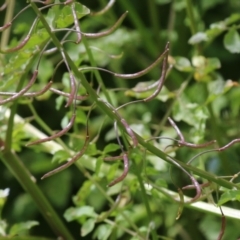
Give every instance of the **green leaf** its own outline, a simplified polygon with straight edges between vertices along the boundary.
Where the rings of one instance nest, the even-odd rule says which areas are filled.
[[[55,22],[58,29],[59,28],[64,28],[70,25],[74,22],[73,14],[72,13],[71,7],[70,5],[66,5],[62,10]],[[75,3],[75,9],[78,20],[79,19],[90,13],[90,10],[85,6],[79,3]]]
[[[60,150],[56,152],[53,157],[52,162],[59,162],[59,163],[67,160],[70,156],[68,152],[64,150]]]
[[[240,37],[238,31],[233,28],[231,29],[225,34],[224,39],[224,45],[226,49],[232,53],[240,53]]]
[[[232,14],[227,18],[223,21],[228,25],[232,24],[240,20],[240,14],[238,13],[234,13]]]
[[[108,144],[104,149],[103,152],[106,154],[112,152],[114,152],[120,149],[119,145],[117,144],[112,143]]]
[[[110,235],[112,231],[112,226],[108,224],[104,224],[100,225],[97,229],[94,234],[94,238],[97,238],[99,240],[107,240]]]
[[[218,206],[220,206],[229,201],[240,201],[240,190],[230,190],[225,192],[221,195],[221,196],[218,202]]]
[[[190,62],[187,58],[183,57],[175,57],[175,65],[174,65],[179,71],[188,72],[192,71],[193,69]]]
[[[26,222],[15,224],[10,228],[9,234],[10,236],[14,236],[22,232],[26,232],[25,231],[30,229],[34,226],[35,226],[40,224],[36,221],[28,221]]]
[[[201,43],[199,42],[207,41],[209,40],[207,34],[204,32],[199,32],[195,34],[189,39],[188,43],[193,45],[196,44]]]
[[[167,188],[168,186],[167,182],[163,179],[162,178],[158,178],[160,179],[157,179],[155,183],[156,183],[156,185],[160,187]]]
[[[89,206],[85,206],[81,207],[75,207],[77,208],[72,207],[66,210],[64,214],[65,219],[69,222],[70,221],[71,221],[81,218],[83,216],[92,217],[96,217],[97,215],[94,211],[93,207]]]
[[[81,236],[83,237],[90,233],[94,228],[95,224],[95,219],[89,218],[91,219],[89,219],[82,225],[81,230]]]

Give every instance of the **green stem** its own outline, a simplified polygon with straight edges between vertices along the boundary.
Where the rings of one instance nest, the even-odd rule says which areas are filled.
[[[24,189],[25,191],[29,193],[38,207],[40,211],[50,226],[57,236],[61,236],[64,239],[70,240],[74,240],[74,239],[68,231],[67,229],[50,204],[37,185],[33,176],[31,176],[29,172],[17,156],[17,155],[5,149],[0,155],[3,162],[13,174]]]
[[[107,115],[113,120],[117,120],[120,127],[122,127],[121,123],[117,116],[101,101],[98,100],[99,97],[95,91],[88,82],[82,72],[79,72],[77,67],[64,49],[63,49],[61,44],[57,38],[52,31],[41,12],[39,10],[34,2],[30,2],[33,9],[39,17],[42,23],[46,30],[49,34],[53,42],[59,51],[64,51],[67,60],[72,70],[77,77],[82,80],[82,84],[85,88],[89,94],[90,99],[95,102],[98,107]],[[240,190],[240,186],[237,185],[222,179],[218,179],[215,175],[201,170],[194,167],[186,164],[180,161],[174,160],[184,168],[189,171],[191,171],[195,174],[202,177],[207,179],[210,181],[215,182],[219,185],[230,189],[234,187]],[[149,143],[147,142],[137,134],[135,133],[136,136],[140,145],[147,149],[148,151],[161,158],[167,162],[174,165],[171,160],[169,160],[166,154]]]
[[[140,174],[141,170],[140,172],[137,165],[134,161],[133,163],[133,167],[134,166],[136,170],[135,173],[138,179],[138,182],[140,186],[142,198],[146,208],[149,224],[153,221],[154,221],[153,219],[153,215],[150,208],[149,202],[144,185],[143,180],[142,182],[142,178]],[[152,228],[151,235],[153,240],[157,240],[158,238],[155,228],[153,230]]]
[[[12,139],[12,135],[14,124],[14,117],[17,110],[18,102],[18,100],[15,100],[11,108],[11,112],[9,117],[8,122],[6,134],[5,141],[5,150],[11,151]],[[28,73],[30,70],[32,66],[33,62],[36,58],[36,54],[30,61],[26,67],[25,71],[19,80],[19,82],[16,89],[16,92],[20,91],[22,88],[25,80],[26,80]]]
[[[158,43],[160,42],[160,37],[159,39],[160,31],[160,27],[158,14],[157,7],[155,0],[148,0],[149,15],[152,27],[152,29],[154,37],[155,42]],[[159,45],[158,47],[160,47]]]
[[[5,17],[4,24],[6,24],[10,22],[11,22],[13,16],[15,3],[15,0],[8,0],[7,3],[7,9]],[[10,27],[6,29],[2,34],[1,38],[0,49],[5,49],[7,47],[9,39],[10,33],[11,28]]]
[[[188,17],[190,21],[190,27],[192,35],[196,34],[197,32],[196,22],[195,21],[193,11],[193,6],[191,0],[186,0],[186,8]]]

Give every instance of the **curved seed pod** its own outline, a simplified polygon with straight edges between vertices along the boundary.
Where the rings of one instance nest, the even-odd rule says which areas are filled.
[[[101,10],[97,12],[92,12],[91,14],[92,16],[96,16],[101,15],[105,13],[114,5],[115,1],[116,0],[110,0],[106,6]]]
[[[66,163],[59,167],[45,174],[41,179],[43,179],[53,175],[67,168],[77,161],[80,157],[82,157],[87,149],[87,148],[89,144],[89,134],[88,125],[88,121],[87,119],[86,130],[86,136],[84,144],[81,150],[73,157]],[[88,117],[86,118],[89,118],[90,114],[92,108],[91,108],[88,114]]]
[[[158,80],[152,84],[149,85],[145,87],[139,86],[143,84],[141,83],[138,84],[133,88],[131,90],[137,93],[140,93],[149,91],[159,85],[159,81],[161,80]]]
[[[225,150],[236,143],[240,142],[240,137],[239,139],[235,139],[233,140],[229,143],[222,147],[217,149],[217,151],[224,151]]]
[[[184,136],[182,134],[180,130],[175,123],[169,116],[168,119],[168,120],[177,133],[177,134],[179,137],[181,141],[181,142],[185,142]]]
[[[184,187],[182,187],[182,190],[190,189],[194,189],[196,187],[193,185],[188,185]],[[205,182],[207,183],[199,184],[199,185],[201,188],[210,186],[211,184],[211,182]]]
[[[71,5],[72,15],[73,15],[75,28],[77,32],[77,39],[76,44],[80,43],[82,38],[81,33],[80,26],[77,15],[75,9],[75,4],[73,4]],[[66,4],[68,3],[63,3]]]
[[[146,74],[156,66],[157,66],[162,59],[169,50],[165,50],[152,64],[143,70],[139,72],[131,74],[125,74],[115,73],[110,71],[103,68],[93,67],[89,67],[79,68],[79,70],[100,70],[111,74],[116,77],[118,77],[124,79],[132,79],[140,77]]]
[[[173,127],[177,133],[178,137],[179,135],[180,140],[181,141],[177,140],[172,139],[172,140],[177,141],[179,146],[186,146],[192,148],[203,148],[208,146],[216,142],[216,140],[213,140],[206,143],[200,144],[194,144],[186,142],[184,137],[180,130],[175,123],[169,116],[168,119],[170,123]]]
[[[31,142],[27,144],[26,145],[26,146],[30,146],[41,143],[49,141],[57,138],[60,137],[65,134],[70,130],[74,123],[76,116],[76,115],[74,112],[69,122],[65,128],[58,132],[46,138],[41,139]]]
[[[4,50],[1,50],[2,53],[9,53],[17,51],[23,48],[27,43],[30,39],[31,35],[32,32],[39,19],[38,16],[34,21],[34,22],[31,27],[28,34],[27,35],[18,46],[8,49]]]
[[[125,12],[111,28],[105,31],[98,33],[83,33],[81,34],[88,38],[98,38],[106,36],[112,33],[117,29],[124,19],[128,13],[128,12],[129,11]]]
[[[69,93],[66,93],[57,89],[54,88],[50,88],[50,91],[62,96],[67,97],[68,97],[69,99],[70,95]],[[88,98],[88,94],[86,95],[80,96],[76,96],[75,99],[78,100],[84,100]]]
[[[5,3],[0,7],[0,11],[4,11],[2,10],[6,9],[7,5],[7,1],[5,1]]]
[[[11,26],[13,24],[10,22],[8,23],[7,23],[4,25],[0,27],[0,32],[4,31],[5,30]]]
[[[80,158],[85,152],[88,146],[89,142],[89,135],[86,135],[85,142],[83,147],[80,152],[75,155],[72,159],[63,165],[45,174],[41,179],[43,179],[51,176],[69,167],[70,166]]]
[[[200,153],[196,155],[187,162],[187,164],[189,164],[198,157],[206,153],[218,151],[219,152],[223,151],[227,149],[236,143],[240,142],[240,141],[239,137],[238,139],[235,139],[230,142],[224,146],[219,148],[207,150]]]
[[[4,104],[12,101],[15,100],[20,97],[29,90],[36,80],[38,74],[38,70],[35,70],[31,79],[27,85],[26,87],[25,87],[20,91],[14,95],[6,99],[2,100],[0,100],[0,105],[3,105]]]
[[[66,0],[64,3],[64,5],[66,5],[70,4],[74,2],[74,0]]]
[[[166,158],[179,168],[186,174],[188,175],[191,180],[193,185],[196,190],[196,194],[195,197],[194,197],[189,201],[184,203],[191,203],[197,201],[198,199],[201,195],[201,189],[200,185],[194,177],[187,171],[178,163],[172,158],[170,156],[166,156],[168,157]]]
[[[153,94],[143,100],[145,102],[147,102],[155,98],[160,92],[162,88],[165,81],[166,74],[167,70],[168,59],[169,43],[170,42],[168,42],[165,48],[165,52],[166,52],[164,59],[163,58],[162,71],[161,76],[159,80],[158,79],[158,84],[157,88],[153,93]]]
[[[35,92],[29,93],[25,93],[21,96],[26,97],[33,97],[41,95],[47,91],[51,86],[53,82],[51,80],[42,90]],[[10,92],[0,92],[0,95],[5,96],[13,96],[17,94],[18,93]]]
[[[129,161],[126,153],[124,153],[123,156],[124,170],[121,176],[116,179],[109,184],[108,183],[108,187],[110,187],[124,180],[128,173],[129,169]]]
[[[65,54],[63,50],[61,50],[61,54],[64,62],[68,70],[70,77],[70,86],[71,88],[68,100],[66,105],[64,106],[66,107],[70,106],[72,103],[74,99],[76,91],[76,83],[75,78],[72,72],[71,71],[65,56]]]
[[[122,117],[121,122],[125,128],[129,136],[131,137],[133,144],[134,147],[137,147],[138,143],[138,141],[136,137],[136,136],[133,131],[128,124],[125,119],[124,120]]]

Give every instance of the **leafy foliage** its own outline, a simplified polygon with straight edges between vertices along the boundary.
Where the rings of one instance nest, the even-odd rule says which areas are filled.
[[[14,7],[15,0],[6,1],[6,15],[1,14],[0,21],[7,23],[1,28],[0,65],[1,74],[0,87],[0,157],[2,161],[0,169],[0,191],[0,238],[39,239],[50,239],[58,237],[65,239],[154,239],[234,239],[240,236],[237,226],[239,219],[239,149],[239,127],[238,120],[240,116],[238,63],[239,43],[239,4],[237,0],[191,1],[150,0],[141,3],[127,0],[86,2],[86,6],[81,1],[38,1],[20,2]],[[25,191],[17,189],[18,181]],[[63,223],[59,214],[63,215],[67,223]],[[39,210],[45,220],[37,215]],[[123,11],[130,11],[121,16]]]

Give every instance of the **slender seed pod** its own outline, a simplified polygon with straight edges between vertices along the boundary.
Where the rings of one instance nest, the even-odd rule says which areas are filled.
[[[57,89],[53,88],[48,89],[50,90],[50,91],[62,96],[69,98],[70,96],[70,94],[68,93],[66,93]],[[88,94],[81,96],[77,95],[75,98],[77,99],[75,100],[84,100],[88,98]]]
[[[88,113],[86,127],[86,135],[84,144],[81,150],[66,163],[59,167],[45,174],[41,179],[43,179],[51,176],[67,168],[77,161],[79,158],[83,156],[88,147],[90,138],[89,134],[88,121],[91,111],[93,107],[93,104],[89,112]]]
[[[123,156],[124,170],[121,176],[117,178],[114,180],[109,184],[107,185],[110,187],[124,180],[128,173],[129,169],[129,161],[126,153],[124,153]]]
[[[165,48],[165,52],[166,52],[164,59],[163,58],[162,71],[161,76],[158,82],[158,84],[157,88],[153,93],[153,94],[143,100],[145,102],[147,102],[155,98],[160,92],[162,88],[165,81],[166,74],[167,70],[168,59],[169,43],[170,42],[168,42]]]
[[[75,121],[76,115],[74,112],[69,122],[65,128],[58,132],[48,137],[34,141],[27,144],[26,145],[26,146],[30,146],[42,143],[53,140],[64,135],[65,134],[71,129]]]
[[[26,93],[25,93],[21,96],[26,97],[35,97],[43,94],[48,90],[49,90],[53,82],[51,80],[42,90],[36,92]],[[17,94],[18,93],[12,92],[0,92],[0,95],[3,96],[13,96]]]
[[[105,31],[98,33],[83,33],[81,34],[88,38],[98,38],[103,37],[109,35],[115,31],[120,25],[123,21],[127,15],[128,13],[128,11],[126,11],[111,28]]]
[[[27,35],[21,42],[20,44],[15,47],[9,49],[3,50],[0,51],[0,52],[5,53],[9,53],[17,51],[23,48],[28,42],[30,40],[31,34],[35,26],[39,20],[38,16],[34,21],[34,22],[31,27],[28,34]]]
[[[80,43],[82,38],[81,33],[80,26],[77,16],[75,9],[75,4],[72,4],[71,7],[73,17],[74,21],[75,28],[77,33],[77,39],[76,44],[79,44]]]
[[[13,101],[20,97],[29,90],[36,80],[36,79],[38,75],[38,70],[35,70],[31,79],[29,82],[26,87],[25,87],[20,91],[14,95],[6,99],[2,100],[0,100],[0,105],[2,105],[9,102]]]
[[[8,23],[7,23],[4,25],[0,27],[0,32],[4,31],[5,30],[11,26],[13,24],[10,22]]]
[[[146,74],[155,67],[156,67],[165,55],[169,50],[168,49],[166,50],[149,66],[143,70],[139,72],[131,74],[125,74],[115,73],[105,69],[96,67],[89,67],[79,68],[80,71],[87,70],[100,70],[111,74],[116,77],[118,77],[124,79],[132,79],[140,77]]]
[[[96,16],[101,15],[105,13],[114,5],[115,1],[116,0],[110,0],[106,6],[101,10],[97,12],[92,12],[91,14],[92,16]]]

